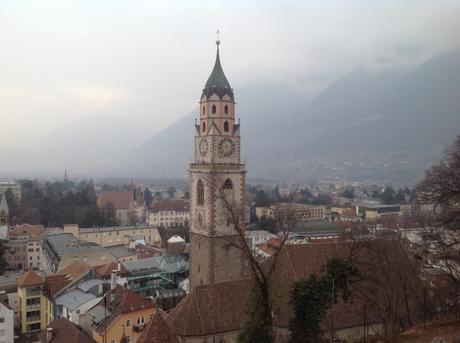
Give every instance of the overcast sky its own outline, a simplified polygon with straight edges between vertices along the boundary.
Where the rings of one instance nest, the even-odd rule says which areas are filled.
[[[435,55],[460,48],[460,1],[424,0],[364,1],[219,1],[135,1],[97,0],[15,1],[2,0],[0,6],[0,145],[8,145],[18,141],[25,141],[83,117],[99,116],[120,117],[139,123],[155,132],[166,126],[196,107],[200,92],[213,66],[215,54],[215,30],[220,29],[222,64],[231,84],[236,90],[266,82],[280,82],[299,91],[316,91],[356,67],[381,68],[416,65]]]

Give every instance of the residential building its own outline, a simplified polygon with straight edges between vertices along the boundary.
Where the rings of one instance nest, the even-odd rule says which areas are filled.
[[[5,194],[4,193],[0,195],[0,227],[6,226],[7,227],[9,223],[9,209],[6,198]]]
[[[18,294],[18,303],[20,323],[20,334],[43,330],[46,326],[44,323],[45,312],[42,308],[43,300],[43,292],[42,292],[45,282],[45,280],[33,271],[27,271],[20,276],[17,280]]]
[[[62,233],[58,234],[49,235],[43,240],[42,249],[42,269],[47,272],[51,273],[55,273],[64,268],[71,263],[76,260],[83,262],[91,266],[97,266],[116,260],[109,251],[100,245],[90,242],[78,240],[75,236],[70,233]]]
[[[153,301],[118,285],[114,287],[93,307],[86,312],[85,317],[85,321],[82,326],[92,337],[97,343],[114,342],[114,343],[125,342],[136,343],[138,338],[142,333],[151,318],[156,312],[156,308]]]
[[[67,319],[65,318],[57,318],[51,322],[43,332],[39,335],[40,343],[96,343],[93,339],[79,327]]]
[[[15,200],[15,201],[19,202],[21,199],[21,187],[20,183],[12,181],[0,181],[0,197],[6,192],[10,189],[12,193]]]
[[[79,228],[78,225],[64,225],[64,233],[70,233],[80,240],[95,243],[105,247],[115,245],[128,244],[133,241],[137,241],[146,244],[161,246],[161,237],[157,227],[151,226],[138,226],[116,227],[92,228]]]
[[[99,208],[104,209],[114,209],[117,220],[119,226],[134,225],[136,222],[135,202],[132,191],[121,192],[123,191],[106,191],[108,192],[103,192],[98,196],[97,203]]]
[[[181,200],[162,199],[157,201],[152,202],[149,212],[149,225],[153,225],[157,227],[171,227],[184,226],[189,224],[190,216],[189,201]]]
[[[9,234],[8,251],[6,255],[6,258],[10,266],[15,269],[22,270],[27,270],[32,269],[36,270],[40,269],[41,263],[41,241],[46,233],[45,228],[41,225],[22,224],[10,229]]]
[[[0,342],[9,343],[14,343],[14,310],[10,307],[8,297],[6,293],[2,292],[0,295]]]
[[[264,217],[269,218],[274,218],[275,216],[280,218],[288,216],[297,221],[320,220],[325,219],[326,215],[326,208],[323,206],[314,206],[306,204],[294,203],[278,203],[280,204],[273,205],[269,207],[256,207],[255,212],[258,219],[260,219]]]

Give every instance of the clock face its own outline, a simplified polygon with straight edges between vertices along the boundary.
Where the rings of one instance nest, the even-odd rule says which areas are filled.
[[[202,138],[199,143],[199,152],[201,156],[206,156],[206,155],[208,151],[208,143],[206,139],[207,138]]]
[[[220,155],[224,157],[228,157],[230,156],[234,153],[235,149],[235,143],[230,138],[224,137],[226,138],[221,139],[218,145],[218,150]]]

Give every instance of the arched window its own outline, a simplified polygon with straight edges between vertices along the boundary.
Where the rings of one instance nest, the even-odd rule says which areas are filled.
[[[231,180],[230,179],[226,179],[224,183],[223,184],[222,189],[225,190],[229,190],[233,189],[233,184]]]
[[[224,108],[224,113],[227,114],[228,114],[228,105],[225,105]]]
[[[215,114],[216,112],[216,107],[214,104],[212,107],[212,114]]]
[[[205,105],[204,107],[203,105],[202,112],[203,117],[206,113]]]
[[[197,204],[199,205],[203,205],[204,203],[204,186],[202,181],[200,179],[197,184]]]
[[[228,132],[229,130],[229,125],[227,121],[225,121],[224,124],[224,132]]]
[[[202,132],[204,133],[206,130],[206,124],[207,123],[203,122],[202,127]]]

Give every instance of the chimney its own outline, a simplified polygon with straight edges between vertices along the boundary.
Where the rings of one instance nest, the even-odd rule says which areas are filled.
[[[117,272],[120,273],[121,271],[121,263],[118,263],[117,268]]]
[[[117,271],[115,268],[113,271],[112,269],[111,280],[111,290],[114,290],[116,288],[117,282]]]
[[[51,342],[51,341],[53,337],[53,328],[49,327],[46,330],[46,341],[47,343]]]

